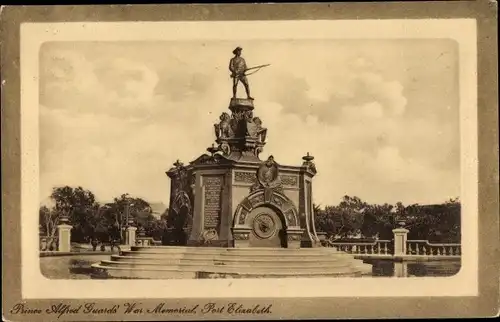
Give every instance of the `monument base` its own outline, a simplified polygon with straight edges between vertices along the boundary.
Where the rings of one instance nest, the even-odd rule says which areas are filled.
[[[213,278],[251,278],[259,277],[263,278],[306,277],[351,277],[371,274],[371,265],[363,264],[362,260],[355,260],[353,256],[345,253],[341,253],[330,248],[288,249],[264,248],[221,248],[199,247],[144,246],[133,246],[130,251],[124,251],[119,255],[112,255],[110,260],[105,260],[92,266],[92,278],[101,279],[186,279]]]
[[[254,108],[253,99],[243,98],[231,98],[229,108],[233,113],[244,110],[253,110]]]

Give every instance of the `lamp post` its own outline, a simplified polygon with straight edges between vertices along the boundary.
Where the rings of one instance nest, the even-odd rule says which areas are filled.
[[[129,227],[133,224],[133,219],[131,215],[130,217],[130,207],[134,206],[135,205],[128,200],[126,200],[126,202],[124,212],[120,212],[120,219],[118,222],[118,215],[117,213],[117,218],[118,228],[120,232],[122,240],[123,241],[127,240],[126,239],[126,232]]]
[[[129,204],[127,202],[126,211],[126,226],[127,228],[133,224],[133,219],[130,215],[130,207],[133,207],[134,205],[133,203]]]

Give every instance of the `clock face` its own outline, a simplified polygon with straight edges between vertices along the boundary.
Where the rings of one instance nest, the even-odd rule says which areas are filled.
[[[275,233],[277,229],[276,228],[276,224],[273,218],[270,214],[264,213],[263,213],[256,216],[253,222],[253,229],[255,233],[255,235],[259,237],[264,239],[272,237]]]

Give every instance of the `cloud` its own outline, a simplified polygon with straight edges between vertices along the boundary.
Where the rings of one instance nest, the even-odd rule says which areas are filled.
[[[426,156],[421,153],[408,157],[402,154],[399,145],[402,141],[395,139],[407,130],[406,125],[411,124],[410,128],[418,127],[412,122],[397,122],[386,119],[381,119],[371,111],[367,113],[353,113],[357,121],[347,122],[340,125],[321,122],[317,116],[309,116],[305,119],[293,114],[279,114],[284,108],[275,103],[265,104],[259,112],[263,119],[275,119],[268,133],[268,142],[262,156],[273,154],[277,162],[284,164],[299,165],[302,156],[309,152],[315,157],[318,173],[314,180],[314,198],[317,202],[325,204],[334,203],[343,195],[355,195],[371,202],[394,202],[401,201],[408,203],[425,201],[430,202],[440,202],[459,193],[458,178],[455,171],[449,169],[444,171],[428,161],[436,155]],[[434,139],[430,136],[411,139],[414,148],[418,149]],[[371,109],[380,111],[381,106],[375,105],[360,106],[361,111]],[[370,121],[375,120],[381,123],[370,127]],[[416,144],[414,140],[423,140],[421,144]],[[337,196],[336,200],[331,196]]]
[[[165,47],[165,58],[158,49],[148,51],[142,46],[101,50],[99,55],[76,48],[62,49],[56,46],[42,52],[40,124],[41,189],[42,197],[48,195],[54,185],[80,185],[93,191],[104,201],[126,192],[151,200],[169,203],[169,180],[164,173],[176,159],[188,162],[198,157],[214,140],[213,125],[228,106],[231,87],[220,53],[226,47],[206,44],[203,58],[196,54],[196,47],[184,45]],[[341,48],[332,53],[326,50],[313,50],[313,45],[298,46],[297,52],[287,52],[287,59],[279,59],[280,43],[271,43],[271,56],[277,54],[271,67],[250,78],[250,84],[255,97],[255,115],[260,117],[268,131],[268,141],[261,158],[273,154],[279,164],[300,165],[302,156],[309,152],[314,155],[319,173],[314,180],[314,201],[323,204],[334,204],[345,194],[358,196],[371,202],[439,202],[459,194],[459,164],[456,126],[451,118],[439,118],[427,105],[425,114],[413,113],[418,107],[411,104],[426,87],[408,89],[406,78],[383,70],[398,70],[396,60],[382,56],[384,61],[377,61]],[[454,103],[440,104],[436,96],[430,101],[438,113]],[[269,61],[264,47],[255,51],[255,61]],[[306,52],[315,54],[309,59],[301,59]],[[207,66],[207,59],[216,67]],[[132,48],[140,48],[140,53],[134,52]]]
[[[52,108],[67,110],[73,110],[83,114],[101,115],[105,114],[117,117],[146,117],[161,98],[154,95],[154,91],[158,81],[158,74],[143,64],[121,58],[99,61],[90,61],[82,54],[76,50],[49,50],[42,56],[41,85],[41,103]]]

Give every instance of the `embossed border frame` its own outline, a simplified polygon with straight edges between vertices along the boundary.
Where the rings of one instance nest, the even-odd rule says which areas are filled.
[[[2,24],[2,134],[2,228],[3,298],[4,318],[13,321],[31,321],[46,320],[46,316],[11,315],[8,311],[15,303],[24,301],[31,307],[44,308],[52,304],[55,300],[22,300],[21,295],[21,277],[20,206],[20,101],[19,32],[21,22],[133,21],[234,20],[363,19],[378,19],[473,18],[477,19],[478,41],[478,102],[479,202],[479,297],[362,298],[327,298],[295,299],[291,298],[247,299],[238,300],[241,304],[263,303],[273,303],[273,314],[269,316],[248,316],[210,315],[209,319],[229,319],[336,318],[430,317],[469,317],[498,315],[499,302],[499,261],[498,146],[498,97],[496,5],[495,1],[473,1],[453,1],[382,3],[287,4],[201,5],[81,6],[19,6],[3,7],[1,12]],[[94,316],[83,314],[66,317],[72,320],[162,320],[168,316],[138,315],[126,316],[122,314]],[[175,301],[179,306],[205,302],[226,303],[229,299],[187,299]],[[111,305],[125,300],[95,299],[98,303]],[[188,320],[204,318],[200,316],[167,317],[170,319]],[[57,299],[66,304],[77,304],[91,301]],[[143,299],[141,303],[157,304],[158,300]]]

